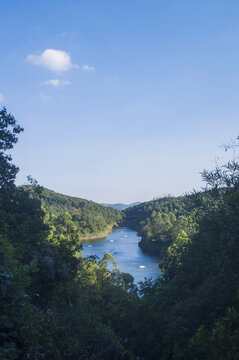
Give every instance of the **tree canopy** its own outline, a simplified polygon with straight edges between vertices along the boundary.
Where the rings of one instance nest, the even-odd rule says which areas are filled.
[[[0,112],[0,189],[14,183],[16,175],[19,170],[15,165],[11,163],[11,155],[7,154],[6,155],[6,151],[13,148],[14,144],[16,144],[18,140],[17,134],[18,134],[24,130],[17,123],[13,115],[7,113],[5,106]]]
[[[111,255],[107,252],[102,260],[94,256],[87,259],[82,256],[79,243],[79,235],[98,231],[101,227],[91,225],[104,220],[104,226],[121,219],[118,212],[105,210],[90,202],[57,194],[41,188],[33,180],[30,187],[15,187],[14,182],[17,169],[6,152],[17,142],[17,136],[22,130],[13,117],[3,108],[0,118],[1,164],[0,209],[0,358],[4,360],[24,359],[72,360],[235,360],[239,358],[239,209],[239,168],[238,157],[213,171],[204,171],[202,175],[206,183],[205,191],[178,198],[169,197],[142,204],[126,211],[124,222],[132,226],[143,235],[142,246],[163,250],[160,264],[164,274],[155,281],[148,279],[136,286],[131,275],[120,272]],[[114,265],[111,272],[108,268],[108,261]]]

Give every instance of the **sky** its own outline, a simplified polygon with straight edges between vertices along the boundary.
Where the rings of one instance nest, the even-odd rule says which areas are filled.
[[[203,185],[200,174],[205,169],[213,169],[216,163],[225,161],[225,154],[222,147],[238,135],[239,97],[239,2],[231,0],[169,0],[84,0],[0,0],[1,10],[0,35],[0,108],[5,105],[25,131],[19,135],[19,141],[12,152],[13,162],[21,168],[17,178],[17,185],[26,183],[26,178],[29,174],[42,185],[57,192],[99,202],[122,202],[147,201],[166,194],[181,195],[194,189],[199,190]]]

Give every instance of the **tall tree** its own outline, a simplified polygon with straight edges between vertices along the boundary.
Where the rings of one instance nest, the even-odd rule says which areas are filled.
[[[6,151],[12,149],[14,144],[16,144],[18,140],[17,134],[21,133],[24,129],[18,125],[13,115],[7,112],[6,108],[4,106],[0,113],[0,189],[13,184],[17,173],[20,169],[18,167],[11,163],[12,159],[11,155],[6,153]]]

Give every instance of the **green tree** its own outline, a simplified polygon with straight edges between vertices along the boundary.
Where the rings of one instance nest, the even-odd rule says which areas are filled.
[[[10,162],[12,159],[11,155],[4,153],[8,150],[13,148],[14,144],[16,144],[18,140],[17,135],[18,134],[23,131],[23,128],[18,125],[15,119],[11,114],[7,112],[5,106],[0,112],[0,189],[13,184],[17,173],[20,169]]]

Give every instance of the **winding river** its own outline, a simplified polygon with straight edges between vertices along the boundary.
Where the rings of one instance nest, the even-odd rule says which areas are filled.
[[[110,252],[113,256],[116,262],[118,267],[122,272],[126,272],[130,274],[134,277],[135,282],[143,281],[145,277],[154,279],[161,274],[160,268],[158,267],[159,261],[158,257],[150,255],[144,252],[138,245],[140,238],[135,231],[129,228],[121,227],[114,229],[105,239],[97,239],[84,241],[83,246],[83,255],[86,256],[96,255],[100,258],[102,258],[106,252]]]

